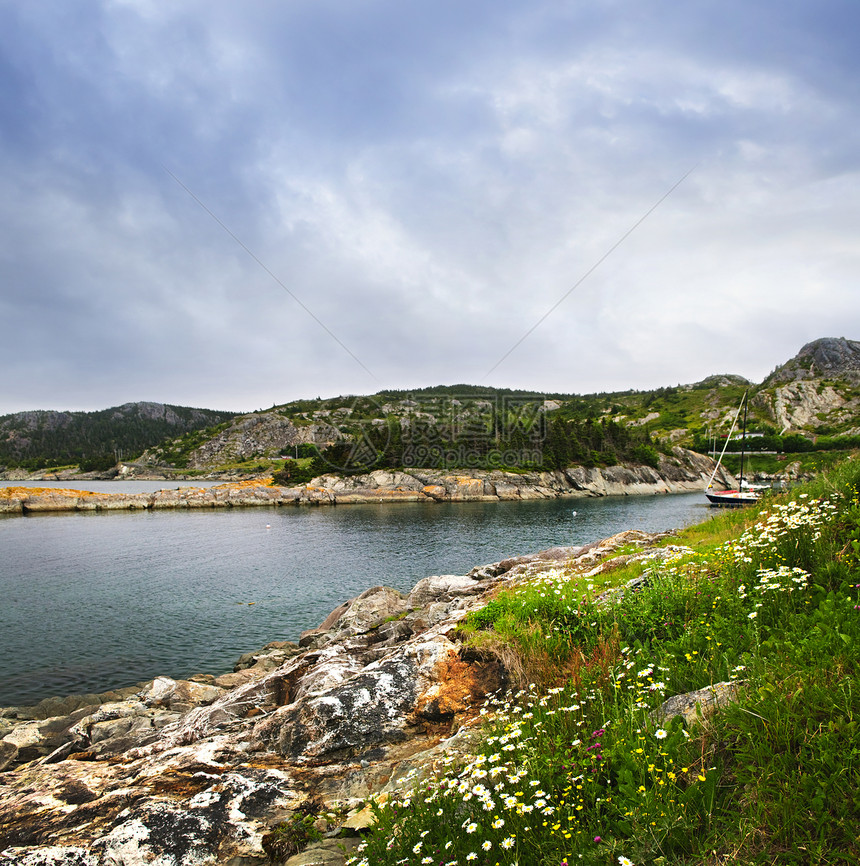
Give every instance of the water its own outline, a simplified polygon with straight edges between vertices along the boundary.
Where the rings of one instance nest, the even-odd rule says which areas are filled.
[[[420,579],[431,574],[463,574],[474,566],[559,545],[579,545],[631,528],[657,532],[706,519],[710,513],[700,493],[663,496],[491,503],[421,504],[139,512],[69,513],[0,518],[0,706],[32,704],[47,696],[103,691],[164,675],[181,678],[197,673],[222,673],[231,669],[238,656],[274,640],[295,640],[303,629],[317,626],[334,607],[374,585],[385,584],[406,592]]]

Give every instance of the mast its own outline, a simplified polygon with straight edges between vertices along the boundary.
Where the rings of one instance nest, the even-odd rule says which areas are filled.
[[[731,436],[734,431],[742,407],[746,398],[746,391],[741,403],[738,407],[721,453],[719,458],[711,475],[706,486],[706,491],[712,487],[713,481],[720,467],[724,455],[731,439]],[[715,435],[715,444],[716,442],[716,433]],[[716,444],[715,451],[716,453]]]
[[[748,408],[747,393],[744,393],[744,411],[742,437],[740,461],[739,491],[743,491],[744,469],[745,444],[746,438],[747,412]]]

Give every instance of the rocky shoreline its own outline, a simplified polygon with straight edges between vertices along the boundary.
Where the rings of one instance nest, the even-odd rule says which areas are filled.
[[[624,464],[603,468],[574,467],[552,472],[465,471],[449,472],[442,470],[376,471],[366,475],[347,477],[324,475],[304,486],[290,487],[271,486],[268,479],[257,479],[201,488],[191,486],[151,493],[97,493],[58,488],[22,487],[0,488],[0,514],[33,514],[64,511],[156,510],[160,509],[360,504],[394,502],[428,502],[505,501],[603,496],[661,494],[702,490],[715,465],[711,458],[677,447],[671,456],[662,455],[658,468],[640,465]],[[716,480],[729,487],[735,479],[721,469]]]
[[[378,585],[336,608],[319,627],[303,633],[298,644],[278,640],[240,659],[231,673],[177,681],[162,676],[142,686],[103,695],[43,701],[35,707],[0,710],[0,863],[27,866],[127,866],[156,862],[161,866],[261,866],[270,860],[272,834],[294,815],[313,815],[324,840],[281,861],[288,866],[339,866],[369,822],[366,798],[402,789],[405,775],[419,779],[446,758],[469,753],[486,697],[517,682],[504,657],[472,650],[458,627],[468,613],[485,605],[496,589],[512,585],[563,565],[586,577],[634,560],[672,556],[679,548],[654,545],[668,536],[629,531],[583,547],[562,547],[475,568],[469,574],[425,577],[407,594]],[[727,699],[720,691],[675,703],[688,708]]]

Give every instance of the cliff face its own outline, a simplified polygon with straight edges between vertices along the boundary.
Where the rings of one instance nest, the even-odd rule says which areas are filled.
[[[511,684],[513,675],[498,657],[478,654],[465,645],[457,627],[465,615],[485,604],[493,590],[562,565],[588,575],[612,566],[605,558],[623,546],[641,549],[623,560],[669,556],[673,548],[648,549],[658,537],[633,531],[581,548],[558,548],[473,569],[468,575],[425,577],[407,596],[386,587],[374,587],[334,611],[320,627],[304,634],[299,645],[278,642],[242,658],[233,673],[181,682],[161,677],[139,689],[75,701],[46,701],[33,709],[9,708],[0,714],[0,861],[31,866],[125,866],[157,862],[161,866],[249,865],[266,863],[266,835],[300,809],[330,810],[319,822],[326,831],[357,832],[367,819],[359,809],[367,795],[399,789],[410,770],[419,777],[445,759],[469,752],[484,697]],[[342,863],[331,841],[287,861],[288,866]]]
[[[189,459],[189,469],[205,469],[234,461],[240,461],[263,455],[275,455],[301,444],[311,444],[324,447],[333,443],[341,437],[338,430],[328,425],[318,424],[296,426],[289,420],[275,413],[265,413],[257,415],[243,416],[237,419],[225,430],[193,451]]]
[[[782,432],[793,430],[815,428],[822,425],[825,418],[828,425],[856,424],[860,399],[856,398],[845,399],[832,385],[825,385],[819,382],[799,380],[777,387],[773,392],[771,400],[772,411],[777,428]]]
[[[860,382],[860,342],[837,338],[823,338],[805,345],[796,356],[776,369],[765,381],[753,400],[753,406],[771,420],[780,432],[803,431],[811,432],[818,429],[837,430],[849,435],[856,435],[859,429],[860,397],[856,390]]]

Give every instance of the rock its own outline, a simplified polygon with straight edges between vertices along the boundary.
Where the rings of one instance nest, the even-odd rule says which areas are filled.
[[[651,714],[656,721],[664,723],[679,715],[683,717],[686,724],[690,726],[702,721],[710,715],[719,707],[737,700],[740,683],[736,681],[718,683],[698,690],[670,698]]]
[[[18,754],[18,747],[14,742],[5,740],[0,740],[0,773],[15,762]]]
[[[626,532],[586,548],[559,548],[482,567],[469,576],[436,575],[418,583],[408,597],[387,587],[374,587],[331,612],[306,648],[276,642],[241,658],[232,673],[183,681],[160,676],[124,700],[110,700],[45,719],[19,719],[17,710],[3,714],[0,752],[0,849],[7,861],[35,866],[113,866],[148,863],[160,866],[265,866],[264,836],[300,809],[357,809],[347,830],[362,831],[368,816],[360,811],[370,795],[403,788],[433,771],[450,755],[466,755],[473,746],[480,706],[488,695],[508,686],[509,673],[497,658],[478,654],[463,646],[456,625],[468,611],[479,608],[490,591],[574,558],[593,568],[623,544],[645,545],[658,536]],[[353,847],[358,841],[329,839],[289,858],[291,866],[343,864],[340,842]]]
[[[80,847],[72,846],[47,846],[34,851],[27,852],[23,849],[8,848],[0,855],[3,863],[16,864],[16,866],[99,866],[99,858]]]
[[[373,626],[379,626],[386,617],[395,617],[405,613],[408,609],[405,596],[397,590],[376,585],[350,601],[345,603],[330,614],[318,628],[303,632],[299,639],[300,646],[310,646],[319,643],[321,638],[326,638],[330,641],[336,636],[344,633],[357,634]]]
[[[131,686],[98,694],[87,694],[47,698],[25,711],[28,717],[36,719],[43,719],[60,716],[66,716],[78,710],[96,706],[109,702],[122,700],[136,693],[140,686]]]
[[[372,807],[369,803],[362,808],[354,810],[348,816],[341,826],[341,830],[349,830],[356,831],[365,830],[371,827],[375,824],[375,815]],[[377,802],[382,802],[386,799],[385,795],[381,795],[380,797],[376,798]]]
[[[451,616],[454,605],[449,603],[439,602],[433,602],[409,614],[399,622],[390,624],[390,632],[401,632],[406,638],[411,634],[421,634]]]
[[[301,652],[301,648],[298,644],[288,641],[275,641],[269,643],[259,651],[243,654],[234,666],[233,671],[237,672],[251,668],[255,668],[261,672],[267,672],[280,666],[289,658]],[[216,678],[212,678],[212,683],[218,685]]]
[[[360,843],[359,839],[346,838],[337,840],[325,840],[310,846],[304,851],[291,857],[285,861],[284,866],[343,866],[347,858],[357,847]]]
[[[211,685],[190,681],[177,681],[167,677],[158,677],[138,692],[141,701],[148,707],[161,707],[179,712],[184,712],[194,707],[211,703],[223,694],[224,690],[216,685]]]
[[[480,594],[486,590],[469,576],[443,575],[427,577],[417,583],[408,596],[406,602],[407,607],[411,609],[418,609],[431,603],[446,602],[458,597]]]

